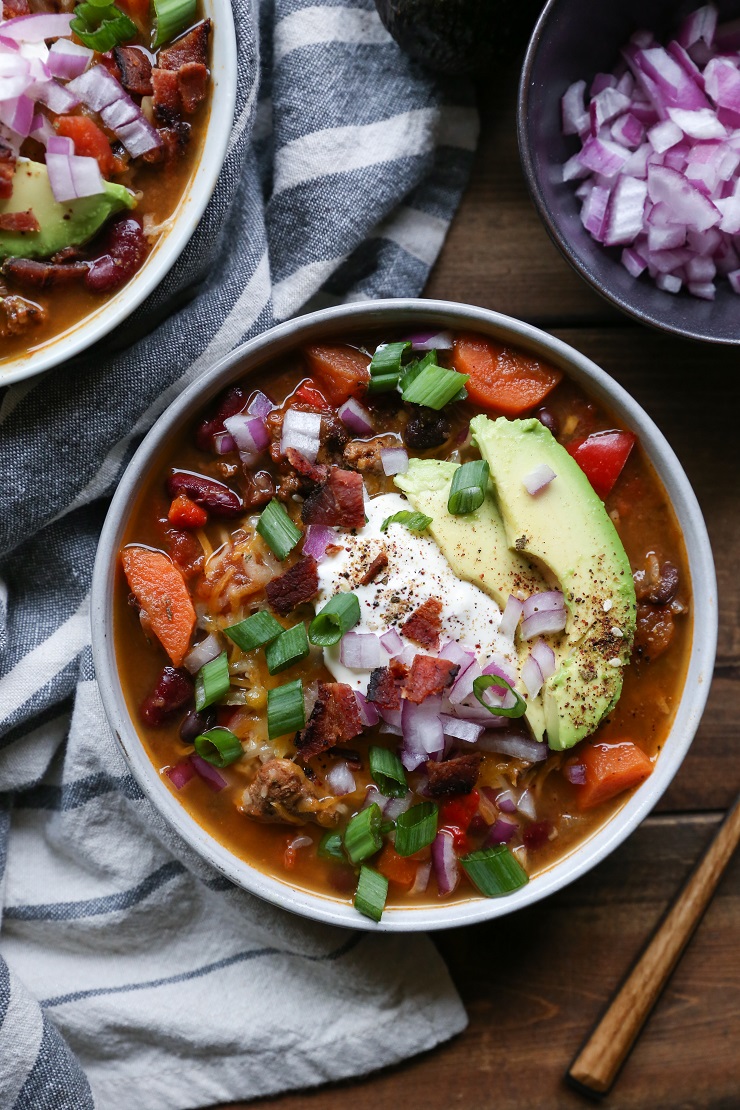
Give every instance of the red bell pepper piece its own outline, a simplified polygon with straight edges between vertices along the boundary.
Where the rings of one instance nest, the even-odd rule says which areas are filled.
[[[568,451],[577,462],[586,475],[595,491],[602,500],[606,498],[614,486],[624,466],[636,440],[636,436],[630,432],[618,430],[594,432],[584,439],[575,440],[566,445]]]

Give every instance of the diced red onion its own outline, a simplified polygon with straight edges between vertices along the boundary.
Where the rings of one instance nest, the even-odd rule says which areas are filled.
[[[542,687],[544,680],[540,667],[536,659],[530,654],[522,665],[521,672],[521,677],[530,698],[535,698],[539,693]]]
[[[331,527],[320,525],[309,525],[306,531],[303,544],[303,553],[311,556],[319,563],[325,556],[327,547],[335,541],[337,537],[335,532]]]
[[[74,79],[83,73],[95,55],[93,51],[68,39],[60,38],[51,46],[46,64],[52,76],[66,80]]]
[[[523,760],[532,763],[542,762],[548,757],[548,749],[545,743],[537,741],[528,735],[508,731],[499,733],[494,730],[485,732],[478,742],[477,747],[481,750],[496,753]]]
[[[382,811],[386,801],[385,796],[381,793],[375,784],[371,784],[366,790],[366,794],[361,807],[363,810],[376,803]]]
[[[546,680],[554,674],[556,669],[556,658],[555,653],[551,647],[542,640],[536,640],[531,647],[530,652],[531,656],[535,659],[540,669],[544,680]]]
[[[564,768],[564,773],[567,780],[573,784],[578,785],[583,785],[586,781],[586,768],[584,764],[572,763],[567,763]]]
[[[225,430],[233,439],[240,453],[240,457],[248,466],[252,466],[270,443],[270,436],[264,423],[261,419],[246,413],[240,413],[227,418],[223,421]]]
[[[498,630],[499,634],[509,639],[513,640],[515,632],[524,608],[524,603],[513,595],[510,595],[506,604]]]
[[[432,860],[439,893],[445,895],[453,892],[458,884],[460,876],[460,869],[454,846],[452,833],[446,830],[440,830],[432,844]]]
[[[418,351],[424,351],[448,349],[452,349],[453,345],[453,338],[451,332],[447,331],[420,331],[406,338],[412,343],[412,349]]]
[[[392,447],[382,448],[380,454],[382,467],[386,476],[392,476],[398,474],[404,474],[408,471],[409,461],[408,454],[404,447]]]
[[[484,844],[485,847],[492,847],[501,844],[508,843],[518,831],[518,826],[515,822],[499,817],[490,828]]]
[[[661,154],[673,147],[682,140],[683,134],[682,130],[676,123],[669,119],[661,121],[653,126],[649,131],[647,136],[651,146],[657,153]]]
[[[337,413],[342,421],[350,431],[359,436],[370,436],[374,431],[374,426],[369,412],[356,398],[351,397],[338,408]]]
[[[512,670],[511,666],[508,661],[496,653],[482,669],[482,675],[494,675],[503,678],[509,685],[513,686],[516,681],[516,675]],[[496,689],[494,686],[488,689]]]
[[[534,594],[527,598],[523,604],[523,616],[525,620],[529,618],[536,613],[554,611],[564,608],[564,596],[562,592],[557,590],[539,592]]]
[[[176,789],[180,790],[195,776],[195,770],[190,761],[187,759],[171,767],[167,768],[166,773],[172,782]]]
[[[531,791],[528,787],[520,795],[516,802],[516,807],[518,811],[531,820],[536,820],[537,814],[534,800]]]
[[[456,664],[460,667],[460,671],[457,676],[472,663],[476,658],[475,653],[472,649],[455,640],[449,640],[442,648],[439,652],[438,657],[449,661]]]
[[[326,783],[334,795],[338,797],[354,792],[356,788],[355,779],[347,763],[342,761],[335,764],[326,776]]]
[[[49,138],[47,145],[47,153],[52,154],[73,155],[75,151],[74,141],[70,138],[58,135],[55,135]]]
[[[133,158],[161,146],[161,138],[143,114],[140,108],[135,104],[112,74],[102,65],[95,65],[66,85],[67,91],[84,102],[89,108],[100,113],[104,122],[111,127]]]
[[[501,812],[509,814],[516,814],[516,802],[512,791],[508,789],[496,793],[493,799]]]
[[[37,100],[43,103],[55,114],[62,114],[70,112],[80,104],[79,98],[70,91],[68,86],[62,86],[53,81],[48,81],[42,84],[35,84],[34,89],[34,94]]]
[[[508,721],[507,717],[493,715],[485,706],[481,705],[473,695],[461,703],[444,707],[455,716],[466,721],[483,725],[485,729],[507,728]],[[495,706],[504,706],[508,708],[514,704],[513,695],[507,694],[506,698],[496,697],[489,688],[484,694],[485,703]]]
[[[286,412],[283,423],[280,450],[284,454],[290,446],[304,456],[309,462],[315,463],[320,444],[321,418],[320,413],[306,412],[291,407]]]
[[[694,11],[685,18],[678,32],[678,41],[683,47],[688,48],[701,40],[709,47],[712,47],[717,26],[717,9],[712,3]]]
[[[221,455],[237,450],[237,446],[235,440],[229,433],[224,432],[214,433],[213,439],[214,441],[214,447],[216,454]]]
[[[400,814],[407,811],[411,806],[413,802],[413,794],[409,791],[404,797],[398,798],[391,798],[387,800],[383,807],[383,815],[386,820],[396,820]]]
[[[567,89],[561,100],[562,122],[562,130],[564,135],[576,135],[582,132],[589,122],[589,116],[584,107],[584,99],[586,91],[586,82],[582,80],[574,83]]]
[[[204,665],[221,654],[222,649],[219,641],[215,634],[212,633],[195,645],[185,657],[183,661],[185,667],[193,674],[197,673]]]
[[[567,622],[567,614],[565,608],[561,609],[537,612],[522,622],[521,631],[522,638],[526,640],[543,635],[555,634],[564,630]]]
[[[52,192],[57,201],[62,202],[84,197],[98,195],[104,191],[104,184],[96,159],[82,156],[47,153],[46,162]]]
[[[441,718],[444,735],[464,742],[475,743],[483,730],[484,725],[444,714],[441,714]]]
[[[358,704],[358,708],[361,722],[364,727],[371,727],[377,724],[380,718],[379,712],[377,708],[373,703],[368,701],[367,697],[359,691],[355,691],[355,696]]]
[[[444,732],[440,717],[441,697],[429,696],[420,705],[405,699],[402,704],[401,715],[403,742],[401,757],[404,767],[410,771],[429,759],[432,755],[440,753],[444,750]]]
[[[28,137],[31,133],[34,126],[35,116],[35,104],[27,95],[21,95],[0,103],[0,123],[3,123],[22,138]]]
[[[482,675],[482,669],[475,658],[464,670],[459,673],[448,693],[448,698],[451,705],[457,705],[462,702],[472,694],[474,680]]]
[[[418,865],[415,879],[410,891],[411,894],[417,894],[424,893],[427,889],[432,866],[431,862],[425,862]]]
[[[227,782],[213,765],[196,754],[192,754],[189,758],[198,775],[215,791],[219,791],[227,786]]]
[[[14,18],[1,23],[2,38],[21,43],[37,43],[70,35],[70,25],[73,18],[72,14],[39,13]]]
[[[162,140],[157,131],[142,112],[137,119],[117,129],[116,133],[118,138],[124,146],[132,158],[136,158],[147,152],[159,148],[162,144]]]
[[[354,670],[373,670],[383,665],[383,654],[378,636],[374,633],[361,633],[349,631],[342,638],[340,644],[340,660],[344,666]]]
[[[394,656],[398,654],[404,649],[404,645],[400,635],[396,628],[391,628],[380,636],[380,642],[385,650],[390,656]]]
[[[542,464],[524,477],[523,484],[528,493],[533,496],[537,494],[547,486],[556,476],[555,472],[546,464]]]
[[[274,404],[266,394],[258,389],[251,398],[247,407],[247,412],[264,420],[274,408]]]
[[[47,116],[40,113],[36,113],[33,118],[30,136],[46,146],[50,138],[56,134]]]
[[[312,838],[304,834],[301,834],[290,840],[287,846],[288,850],[296,851],[306,847],[312,846],[314,842]]]

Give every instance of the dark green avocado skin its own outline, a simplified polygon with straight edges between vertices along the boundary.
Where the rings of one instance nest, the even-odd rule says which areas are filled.
[[[375,0],[381,20],[401,48],[417,61],[443,75],[487,75],[491,67],[517,54],[525,45],[543,5],[540,0],[431,0]]]

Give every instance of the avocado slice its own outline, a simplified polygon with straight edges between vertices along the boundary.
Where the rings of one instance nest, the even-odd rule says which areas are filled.
[[[555,648],[559,666],[554,675],[545,682],[541,695],[549,747],[563,751],[591,733],[615,704],[621,692],[624,666],[629,662],[635,630],[636,602],[631,567],[620,539],[603,503],[576,462],[538,419],[510,420],[503,418],[493,420],[481,415],[471,420],[471,433],[490,469],[493,489],[510,548],[526,553],[557,579],[565,597],[568,619],[566,629]],[[535,497],[527,493],[522,480],[540,464],[548,464],[557,477]]]
[[[122,210],[135,208],[136,200],[135,195],[122,185],[106,182],[104,192],[94,196],[61,203],[54,199],[46,166],[22,157],[17,163],[13,179],[13,190],[10,198],[0,202],[0,214],[32,210],[41,228],[37,233],[0,231],[0,258],[19,257],[34,259],[47,259],[64,248],[82,245],[95,235],[112,215]]]

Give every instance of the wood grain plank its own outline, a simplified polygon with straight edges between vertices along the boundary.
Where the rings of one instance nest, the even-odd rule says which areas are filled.
[[[484,1110],[521,1110],[525,1107],[572,1110],[587,1104],[564,1084],[563,1074],[573,1055],[715,831],[720,815],[707,814],[690,817],[652,817],[600,867],[551,899],[502,920],[438,935],[438,942],[471,1017],[468,1029],[453,1041],[406,1064],[356,1082],[264,1100],[261,1104],[272,1110],[374,1110],[378,1107],[404,1106],[443,1110],[459,1105]],[[670,1110],[711,1107],[715,1110],[735,1109],[740,1088],[740,1056],[736,1050],[740,1027],[740,963],[737,956],[737,922],[740,911],[740,859],[735,859],[694,939],[648,1023],[609,1100],[610,1110]]]

